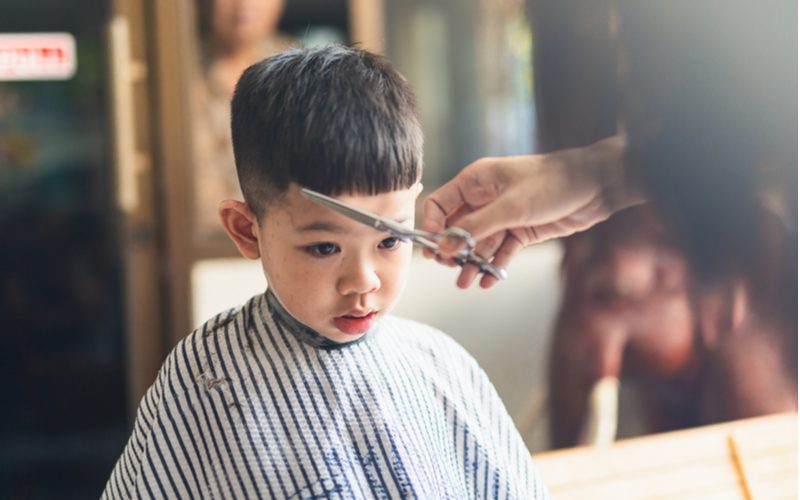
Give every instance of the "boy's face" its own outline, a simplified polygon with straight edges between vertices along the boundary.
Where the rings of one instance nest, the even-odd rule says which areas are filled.
[[[354,341],[368,331],[380,317],[388,313],[397,301],[405,285],[412,253],[412,245],[350,219],[301,196],[299,187],[293,183],[283,199],[269,206],[259,226],[252,217],[253,252],[247,253],[240,243],[233,238],[245,256],[260,259],[271,289],[292,316],[329,339],[338,342]],[[344,195],[336,198],[355,206],[413,227],[415,202],[422,186],[418,184],[410,188],[377,195]],[[222,216],[227,228],[225,205],[223,201]]]

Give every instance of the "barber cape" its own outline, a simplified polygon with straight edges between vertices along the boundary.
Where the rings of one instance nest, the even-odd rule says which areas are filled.
[[[425,325],[391,316],[384,317],[362,338],[349,344],[335,344],[292,318],[270,291],[255,297],[239,309],[220,314],[181,341],[170,354],[141,402],[130,438],[109,479],[102,498],[348,498],[499,498],[534,499],[547,497],[526,448],[489,380],[473,359],[447,335]]]

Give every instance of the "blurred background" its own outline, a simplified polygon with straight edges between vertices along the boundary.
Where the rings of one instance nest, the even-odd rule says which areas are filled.
[[[590,412],[586,403],[594,383],[608,375],[623,380],[612,439],[796,407],[797,11],[792,2],[779,3],[761,19],[718,0],[697,11],[698,27],[679,15],[668,19],[658,7],[635,9],[626,1],[421,0],[4,0],[0,9],[0,337],[2,344],[0,370],[0,498],[90,498],[98,495],[127,438],[137,404],[172,345],[211,315],[240,303],[266,287],[259,265],[241,259],[218,225],[215,213],[219,199],[238,195],[228,129],[227,103],[238,75],[249,63],[289,46],[344,42],[388,55],[416,90],[425,138],[424,186],[428,193],[479,157],[526,154],[583,145],[643,123],[648,99],[671,110],[669,92],[651,83],[666,80],[641,69],[641,60],[670,61],[668,69],[680,73],[683,53],[665,41],[681,39],[709,48],[699,56],[740,67],[757,58],[763,66],[736,76],[738,98],[719,104],[733,115],[745,113],[774,139],[773,149],[792,154],[754,160],[765,172],[768,214],[757,225],[776,228],[751,238],[774,250],[757,262],[773,262],[772,302],[781,325],[759,328],[756,345],[782,351],[762,383],[790,391],[744,409],[732,404],[711,402],[713,412],[698,409],[707,394],[687,388],[701,386],[715,394],[739,388],[737,374],[751,365],[714,357],[716,342],[736,325],[709,329],[693,306],[691,251],[680,245],[684,234],[650,213],[628,213],[583,236],[528,248],[511,264],[510,279],[490,291],[455,289],[456,272],[415,255],[410,282],[396,313],[437,326],[465,346],[489,374],[532,452],[579,444]],[[636,367],[652,360],[635,354],[663,349],[656,339],[609,348],[605,339],[622,328],[630,338],[681,339],[679,361],[654,374]],[[602,363],[592,356],[615,350],[625,362],[611,371],[588,368]],[[662,27],[649,46],[637,31],[619,26]],[[731,73],[705,81],[711,94],[728,84]],[[736,302],[736,284],[719,288],[723,304]],[[687,37],[718,21],[727,31],[709,30],[705,39]],[[665,408],[674,410],[666,423],[649,418]],[[692,92],[679,78],[670,92]],[[694,116],[675,114],[676,123],[690,123]],[[769,31],[775,44],[756,42]],[[757,275],[766,269],[754,263],[748,269]]]

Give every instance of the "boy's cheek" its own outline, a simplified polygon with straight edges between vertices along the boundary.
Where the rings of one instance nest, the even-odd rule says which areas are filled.
[[[398,254],[394,264],[395,267],[393,275],[405,280],[409,273],[413,256],[413,249],[410,243],[407,247],[402,249],[397,252]]]

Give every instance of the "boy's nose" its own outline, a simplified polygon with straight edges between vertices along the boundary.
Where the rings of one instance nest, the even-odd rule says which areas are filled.
[[[343,268],[343,272],[338,283],[338,290],[341,295],[358,294],[364,294],[376,291],[380,289],[381,283],[377,270],[371,261],[368,259],[358,257],[350,260]]]

